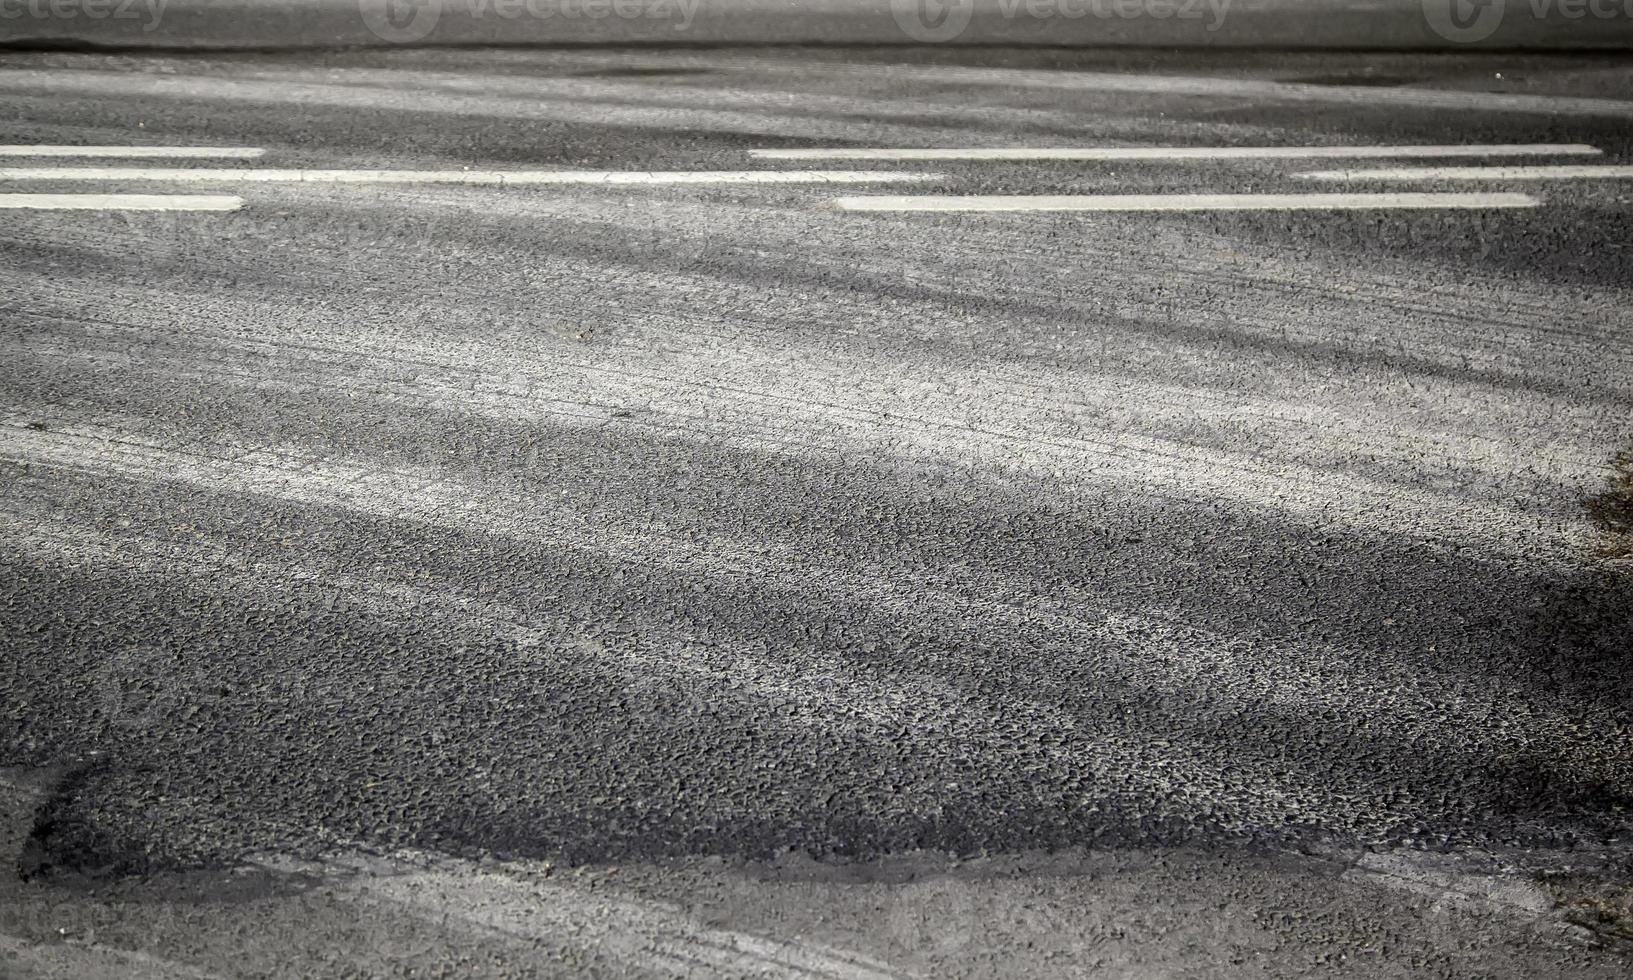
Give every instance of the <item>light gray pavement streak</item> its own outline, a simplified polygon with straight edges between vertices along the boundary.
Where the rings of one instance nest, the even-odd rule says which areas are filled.
[[[670,971],[753,972],[722,930],[816,944],[753,954],[820,973],[894,971],[909,924],[1048,893],[1080,922],[1112,892],[1037,881],[1018,865],[971,884],[920,851],[992,855],[1075,880],[1137,880],[1259,907],[1275,934],[1273,892],[1298,878],[1345,923],[1327,947],[1351,955],[1404,922],[1359,867],[1495,860],[1511,872],[1624,871],[1633,775],[1633,588],[1624,568],[1598,560],[1583,503],[1633,436],[1628,182],[1551,184],[1527,212],[1018,215],[846,214],[827,202],[872,189],[779,186],[518,188],[222,185],[245,209],[217,214],[7,213],[0,231],[0,626],[0,763],[31,769],[21,866],[34,873],[156,873],[118,886],[148,915],[189,871],[224,895],[246,855],[274,865],[255,901],[298,891],[292,861],[336,848],[418,848],[373,884],[334,864],[310,872],[329,891],[277,907],[291,922],[436,887],[487,909],[439,929],[493,928],[496,959],[540,941],[569,959],[595,947],[613,976]],[[1615,109],[1388,103],[1009,88],[955,72],[810,69],[811,54],[641,53],[677,74],[618,74],[616,52],[421,52],[225,57],[9,56],[0,72],[0,143],[160,143],[267,148],[248,168],[791,170],[746,154],[754,146],[1552,142],[1596,144],[1617,164],[1633,149]],[[865,167],[946,175],[909,193],[1308,192],[1300,162],[880,164]],[[1483,935],[1481,969],[1602,968],[1551,911],[1534,937],[1494,939],[1485,918],[1445,920],[1377,961],[1475,969],[1445,949]],[[531,899],[440,856],[538,860],[648,862],[607,913],[566,883],[547,886],[557,927],[531,932],[506,918]],[[934,896],[884,889],[889,936],[800,917],[801,894],[854,915],[855,882],[897,860],[946,878]],[[1502,70],[1536,95],[1577,59],[1437,61],[1448,90]],[[1008,973],[996,946],[978,939],[904,954],[914,970]],[[849,864],[845,887],[791,885],[841,871],[786,866],[786,849]],[[1231,933],[1290,974],[1304,947]],[[1301,74],[1266,54],[1227,70],[1268,83]],[[648,937],[643,953],[561,936],[598,928]],[[773,861],[759,886],[732,879],[711,858]],[[1161,970],[1114,942],[1107,969]],[[1337,87],[1365,76],[1363,62],[1328,59]],[[85,192],[87,186],[31,180],[0,191]],[[697,893],[740,887],[711,919]],[[1515,902],[1535,920],[1553,899],[1528,891]],[[164,193],[146,182],[95,191]]]

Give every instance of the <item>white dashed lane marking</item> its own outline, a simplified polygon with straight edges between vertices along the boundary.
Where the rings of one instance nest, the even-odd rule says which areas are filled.
[[[0,193],[0,210],[111,210],[144,211],[233,211],[242,207],[242,199],[235,196],[211,195],[74,194],[22,194]]]
[[[12,145],[0,145],[0,157],[105,158],[250,159],[260,158],[266,152],[260,148],[137,146],[93,146],[16,144]]]
[[[1459,145],[1347,146],[1139,147],[975,148],[826,148],[750,149],[750,157],[769,160],[1014,161],[1052,160],[1073,161],[1128,161],[1277,159],[1545,156],[1597,156],[1603,151],[1587,144],[1465,144]]]
[[[1256,210],[1451,209],[1528,208],[1541,203],[1529,195],[1510,193],[1386,193],[1382,194],[1221,194],[1014,196],[873,196],[837,198],[834,202],[839,209],[857,211],[950,211],[1013,212],[1027,211],[1122,212]]]
[[[662,172],[620,171],[466,171],[234,169],[218,169],[61,167],[57,168],[0,168],[0,180],[129,181],[180,183],[253,183],[452,184],[512,186],[529,185],[664,185],[687,184],[843,184],[933,181],[943,179],[940,174],[881,171],[684,171]]]
[[[1432,167],[1333,170],[1299,173],[1294,176],[1315,180],[1378,180],[1401,181],[1464,180],[1560,180],[1633,179],[1633,165],[1562,165],[1555,166]]]

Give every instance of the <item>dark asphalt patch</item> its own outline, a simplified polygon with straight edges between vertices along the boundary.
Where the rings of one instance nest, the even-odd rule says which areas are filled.
[[[1612,559],[1633,559],[1633,452],[1622,452],[1612,463],[1612,474],[1607,479],[1608,489],[1586,500],[1588,513],[1603,536],[1598,546],[1598,555]]]
[[[1571,876],[1547,882],[1567,920],[1590,931],[1609,942],[1633,948],[1633,886],[1624,881],[1582,876]]]
[[[107,764],[105,759],[77,762],[56,778],[54,787],[35,815],[23,847],[16,857],[16,874],[24,881],[74,875],[94,878],[142,873],[149,870],[139,851],[111,841],[97,829],[94,819],[89,819],[84,805],[86,796],[97,775]]]

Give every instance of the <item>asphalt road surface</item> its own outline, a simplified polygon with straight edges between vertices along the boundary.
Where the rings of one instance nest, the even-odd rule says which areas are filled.
[[[766,44],[877,45],[881,44],[1097,46],[1314,49],[1627,51],[1633,44],[1633,0],[0,0],[0,44],[31,46],[95,45],[135,49],[167,48],[292,50],[357,45],[451,45]]]
[[[1633,436],[1633,64],[1608,56],[1097,52],[833,47],[8,54],[0,62],[0,144],[0,216],[0,757],[7,845],[17,857],[0,898],[0,972],[54,977],[380,972],[826,976],[1308,974],[1626,976],[1633,781],[1633,578],[1589,506]],[[1279,147],[1279,152],[1066,159],[859,153],[868,149]]]

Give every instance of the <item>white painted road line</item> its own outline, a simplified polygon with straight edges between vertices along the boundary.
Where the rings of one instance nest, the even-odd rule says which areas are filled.
[[[209,195],[74,194],[22,194],[0,193],[0,209],[79,210],[195,211],[233,211],[242,207],[242,199],[235,196]]]
[[[839,209],[858,211],[924,211],[947,212],[970,211],[1062,211],[1115,212],[1189,211],[1408,209],[1454,208],[1458,209],[1519,208],[1539,206],[1540,202],[1529,195],[1509,193],[1391,193],[1383,194],[1224,194],[973,196],[873,196],[837,198],[834,203]]]
[[[1564,180],[1587,179],[1633,179],[1633,165],[1577,165],[1573,166],[1522,166],[1393,168],[1317,171],[1294,174],[1299,178],[1317,180],[1383,180],[1398,181],[1443,180]]]
[[[549,185],[784,184],[844,184],[942,180],[942,175],[885,171],[686,171],[662,172],[612,171],[451,171],[121,168],[65,168],[0,168],[0,180],[123,181],[161,181],[171,183],[321,183],[390,184]]]
[[[261,157],[265,151],[260,148],[209,147],[37,145],[36,145],[0,145],[0,157],[163,158],[194,159],[252,159]]]
[[[1460,145],[1341,146],[1155,147],[976,148],[830,148],[750,149],[752,158],[773,160],[1008,161],[1055,160],[1086,161],[1377,158],[1540,156],[1576,156],[1601,155],[1603,151],[1587,144],[1468,144]]]

